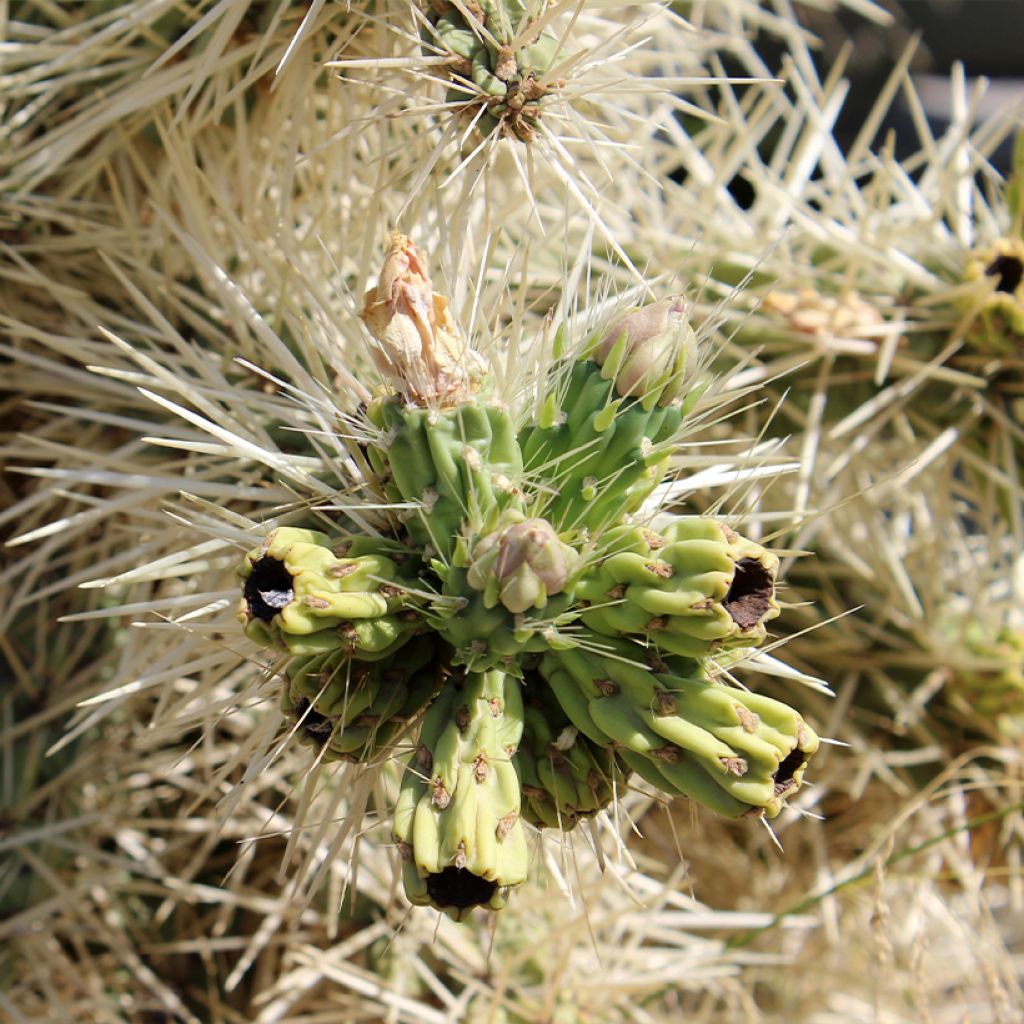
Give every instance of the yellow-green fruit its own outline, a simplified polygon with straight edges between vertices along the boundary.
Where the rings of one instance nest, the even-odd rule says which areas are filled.
[[[523,819],[539,829],[556,828],[569,833],[581,820],[591,817],[610,806],[617,795],[624,794],[629,771],[610,749],[596,746],[572,724],[539,674],[528,672],[524,680],[526,694],[523,735],[515,760],[523,792]]]
[[[960,638],[965,654],[952,669],[949,686],[954,695],[968,704],[974,713],[994,724],[1002,734],[1015,739],[1024,736],[1024,631],[1004,626],[994,632],[975,621],[962,631]]]
[[[403,862],[403,879],[407,896],[414,905],[431,906],[461,921],[477,906],[496,910],[504,906],[512,889],[526,881],[528,857],[524,831],[520,819],[521,797],[519,782],[512,759],[521,738],[523,713],[519,681],[498,670],[452,677],[426,713],[418,747],[408,764],[395,810],[393,831]]]
[[[448,670],[450,651],[444,643],[429,634],[415,637],[389,657],[372,662],[359,661],[341,649],[292,659],[285,668],[286,685],[280,705],[300,741],[315,748],[322,760],[368,761],[386,753],[408,730],[409,725],[441,687]]]
[[[335,555],[329,537],[317,531],[284,527],[271,531],[260,546],[247,553],[238,571],[244,587],[238,614],[248,636],[255,642],[304,655],[337,648],[365,655],[375,655],[390,651],[421,625],[406,588],[411,583],[400,575],[397,564],[385,555],[369,553],[350,558]]]
[[[658,534],[638,527],[620,527],[607,532],[601,543],[606,554],[575,583],[575,596],[589,604],[580,617],[589,628],[603,635],[644,638],[669,654],[697,658],[722,650],[759,645],[767,636],[766,624],[780,613],[774,590],[779,559],[755,542],[743,538],[718,519],[695,517],[675,517]]]
[[[599,746],[613,746],[624,762],[646,780],[669,794],[689,797],[730,818],[751,813],[775,816],[801,785],[806,764],[818,746],[818,739],[796,711],[776,700],[708,680],[697,661],[680,662],[678,675],[660,661],[644,662],[644,649],[632,644],[588,636],[585,647],[548,653],[541,659],[540,670],[568,717],[581,732]]]
[[[1020,355],[1024,346],[1024,240],[1017,238],[1005,238],[984,249],[971,254],[964,271],[964,281],[975,283],[976,287],[965,295],[960,303],[963,310],[973,316],[965,338],[973,347],[998,355]]]

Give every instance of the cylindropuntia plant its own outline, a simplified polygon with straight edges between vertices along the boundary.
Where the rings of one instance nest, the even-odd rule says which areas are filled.
[[[279,526],[244,561],[241,618],[251,639],[291,652],[283,707],[298,732],[323,758],[374,761],[422,710],[420,734],[402,782],[392,829],[402,857],[406,894],[414,904],[434,906],[460,920],[476,905],[498,910],[527,875],[523,822],[566,831],[606,807],[631,771],[669,795],[688,797],[726,816],[775,816],[799,786],[818,739],[795,711],[779,702],[709,680],[712,659],[761,643],[779,607],[774,593],[778,558],[711,517],[667,516],[657,532],[633,519],[658,485],[693,388],[697,355],[686,302],[676,297],[629,309],[592,337],[554,378],[570,384],[541,402],[543,421],[517,428],[511,409],[497,399],[486,361],[470,348],[429,276],[426,259],[406,236],[394,234],[378,283],[367,292],[362,318],[375,341],[374,362],[387,388],[366,405],[367,464],[376,475],[372,490],[390,497],[393,541],[359,537],[335,554],[325,533]],[[440,675],[424,662],[430,651],[445,652]],[[401,566],[387,554],[405,551]]]

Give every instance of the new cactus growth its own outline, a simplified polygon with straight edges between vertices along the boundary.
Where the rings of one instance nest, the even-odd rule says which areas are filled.
[[[776,701],[710,681],[704,661],[761,643],[779,607],[774,593],[778,558],[711,517],[669,517],[657,532],[630,519],[660,481],[676,433],[698,390],[691,389],[697,357],[686,303],[677,297],[624,311],[561,364],[538,421],[518,429],[511,409],[496,400],[487,365],[462,336],[444,296],[434,291],[424,257],[405,236],[395,233],[378,283],[367,293],[362,319],[375,340],[374,361],[386,387],[366,404],[369,489],[389,498],[392,540],[357,537],[337,541],[317,531],[280,527],[245,557],[240,618],[252,640],[290,653],[281,705],[295,733],[324,760],[384,761],[401,739],[415,742],[398,795],[393,826],[408,899],[462,919],[476,906],[499,909],[527,875],[524,824],[567,831],[608,807],[632,772],[670,795],[692,799],[725,816],[775,815],[798,788],[818,740],[795,711]]]
[[[529,425],[519,434],[526,470],[543,475],[552,483],[543,506],[545,516],[560,529],[601,530],[638,511],[664,476],[684,414],[703,390],[696,384],[697,340],[689,321],[689,303],[677,296],[624,311],[590,339],[570,367],[564,393],[552,392],[545,401],[539,423]]]
[[[570,546],[561,541],[550,523],[540,518],[526,519],[513,512],[505,514],[496,529],[483,537],[474,546],[466,580],[471,587],[484,593],[485,605],[492,607],[499,602],[512,613],[521,613],[533,608],[545,608],[547,598],[564,590],[578,556]]]
[[[558,57],[558,40],[549,30],[541,27],[520,0],[485,0],[465,6],[448,4],[447,0],[432,0],[426,11],[433,31],[423,33],[426,46],[432,53],[440,50],[448,55],[449,90],[446,101],[461,108],[484,134],[493,132],[525,142],[533,140],[544,97],[557,83],[549,80],[547,75]]]

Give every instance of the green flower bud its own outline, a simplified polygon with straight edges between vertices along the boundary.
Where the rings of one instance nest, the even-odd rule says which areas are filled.
[[[696,337],[688,321],[689,303],[679,295],[644,306],[632,308],[614,320],[592,347],[590,355],[602,368],[602,377],[613,381],[619,396],[640,398],[646,406],[667,405],[681,399],[692,377],[696,359]]]
[[[525,519],[518,513],[508,510],[499,521],[499,528],[488,534],[475,544],[467,575],[469,585],[485,594],[484,605],[493,608],[499,601],[510,613],[519,614],[532,607],[540,609],[545,606],[548,597],[562,592],[577,561],[576,552],[568,545],[562,542],[549,522],[540,518]]]

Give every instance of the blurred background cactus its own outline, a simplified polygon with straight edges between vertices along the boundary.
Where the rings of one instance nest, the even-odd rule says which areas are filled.
[[[114,0],[72,4],[22,0],[0,6],[0,411],[4,547],[0,635],[0,1016],[18,1021],[379,1021],[428,1022],[1021,1020],[1024,692],[1022,413],[1024,110],[1005,80],[987,83],[965,27],[959,53],[911,36],[934,16],[982,23],[1013,4],[549,3]]]

